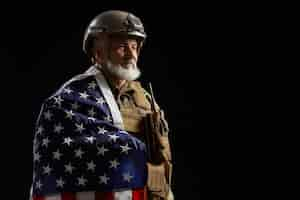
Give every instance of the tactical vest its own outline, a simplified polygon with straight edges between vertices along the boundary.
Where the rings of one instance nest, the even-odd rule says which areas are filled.
[[[147,113],[151,113],[151,106],[148,99],[147,100],[147,95],[145,91],[142,87],[140,83],[135,81],[129,81],[131,82],[127,82],[125,86],[121,88],[117,95],[116,93],[116,98],[122,117],[125,130],[133,134],[138,137],[144,137],[141,135],[144,131],[144,121],[143,121]]]
[[[147,131],[145,129],[145,125],[146,115],[152,112],[150,103],[151,97],[143,88],[139,82],[135,81],[129,81],[115,94],[116,98],[122,117],[125,130],[145,142],[145,135]],[[171,182],[172,167],[171,160],[171,154],[168,137],[168,128],[167,123],[164,117],[162,111],[161,122],[165,130],[161,132],[162,134],[161,141],[164,148],[163,154],[167,162],[163,167],[165,167],[165,170],[159,169],[161,168],[150,165],[151,169],[148,173],[148,177],[154,177],[153,179],[157,180],[157,177],[164,177],[166,176],[167,180],[160,183],[158,182],[159,188],[165,188],[162,192],[158,192],[158,194],[154,194],[150,193],[149,200],[155,200],[166,199],[161,197],[166,195],[166,193]],[[155,110],[160,110],[158,105],[155,103]],[[148,188],[150,189],[153,187],[148,182]],[[169,174],[167,177],[164,173]],[[165,180],[164,178],[160,180]]]

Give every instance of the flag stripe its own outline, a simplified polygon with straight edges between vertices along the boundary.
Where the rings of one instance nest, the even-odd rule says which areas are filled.
[[[62,193],[62,200],[76,200],[76,194],[72,193],[70,193],[64,192],[66,193]]]
[[[133,191],[132,194],[132,200],[147,200],[147,197],[145,189],[137,189]]]
[[[67,193],[67,192],[55,195],[50,195],[45,197],[41,196],[39,196],[33,197],[33,200],[125,200],[123,199],[130,200],[147,200],[146,190],[144,188],[140,189],[130,190],[115,192],[87,192]]]
[[[41,196],[37,197],[33,197],[33,200],[45,200],[45,198]]]
[[[132,192],[131,190],[128,190],[124,191],[114,192],[114,200],[132,200]]]
[[[76,200],[95,200],[95,192],[77,192],[76,195]]]
[[[111,192],[96,192],[95,196],[95,200],[114,200],[113,193]]]
[[[60,194],[56,194],[54,195],[50,195],[45,198],[45,200],[62,200],[61,197],[61,195]]]

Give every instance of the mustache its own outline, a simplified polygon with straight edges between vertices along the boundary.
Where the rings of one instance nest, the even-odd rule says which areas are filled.
[[[137,62],[137,60],[133,58],[129,58],[131,59],[124,59],[123,63],[126,64],[136,64]]]
[[[121,79],[128,80],[134,80],[138,78],[139,77],[141,73],[137,65],[135,64],[129,64],[123,65],[123,66],[119,64],[120,65],[115,65],[110,62],[112,61],[108,61],[106,65],[106,69],[113,75]]]

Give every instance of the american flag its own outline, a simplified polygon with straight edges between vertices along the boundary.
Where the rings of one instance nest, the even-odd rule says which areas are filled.
[[[125,131],[114,126],[110,110],[94,76],[90,76],[81,80],[74,80],[65,85],[52,96],[48,98],[44,101],[36,123],[33,150],[33,173],[32,196],[33,200],[52,199],[117,199],[121,195],[127,195],[129,199],[143,199],[147,177],[146,158],[146,151],[144,143]]]

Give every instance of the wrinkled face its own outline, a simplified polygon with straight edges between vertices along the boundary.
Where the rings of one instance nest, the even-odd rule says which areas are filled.
[[[141,73],[137,65],[138,55],[138,43],[136,39],[134,39],[126,37],[114,37],[110,39],[110,44],[108,50],[107,59],[104,67],[106,68],[106,69],[110,74],[111,75],[117,79],[122,80],[133,80],[137,79],[140,75]]]
[[[115,65],[120,65],[125,68],[128,68],[128,64],[132,64],[136,65],[137,64],[138,56],[138,41],[132,38],[122,37],[112,37],[110,41],[110,51],[108,56],[110,61]]]

